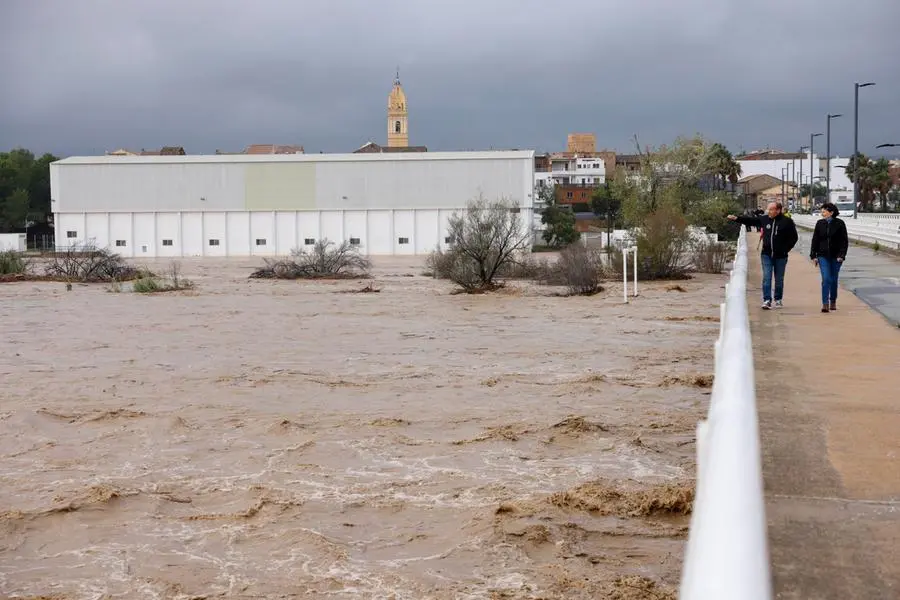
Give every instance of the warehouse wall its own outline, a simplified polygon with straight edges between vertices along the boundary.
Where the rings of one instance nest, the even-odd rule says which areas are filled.
[[[442,158],[328,160],[328,154],[318,161],[298,154],[296,159],[273,162],[243,162],[245,157],[222,156],[222,162],[128,161],[129,157],[94,157],[65,159],[51,165],[51,183],[54,212],[208,212],[242,210],[261,211],[451,208],[464,208],[469,201],[481,195],[490,200],[506,198],[524,208],[532,206],[533,158],[530,152],[503,153],[498,151],[473,158],[471,153],[444,153]],[[184,159],[213,157],[170,157]]]
[[[426,254],[438,247],[445,248],[449,218],[457,209],[417,209],[399,210],[374,210],[288,211],[205,211],[110,213],[60,213],[56,215],[57,246],[92,244],[112,249],[127,257],[230,256],[261,256],[288,255],[292,249],[310,245],[320,239],[357,241],[361,252],[370,255]],[[524,230],[528,231],[532,220],[530,208],[520,212]]]
[[[518,205],[526,230],[532,221],[533,152],[487,152],[483,153],[433,153],[413,155],[319,155],[136,157],[74,157],[51,164],[52,203],[56,217],[57,246],[93,243],[130,257],[282,255],[320,239],[356,242],[365,254],[422,254],[444,245],[449,217],[479,195],[491,200],[504,198]]]
[[[523,182],[526,177],[533,180],[531,166],[521,159],[487,159],[483,160],[452,160],[407,162],[397,161],[378,163],[321,163],[317,165],[316,184],[316,207],[322,209],[442,208],[455,207],[464,208],[469,201],[481,195],[490,200],[506,197],[521,206],[531,205]],[[527,192],[531,191],[532,181],[528,181]]]
[[[159,165],[149,164],[67,164],[53,163],[51,167],[51,175],[56,170],[56,177],[50,177],[54,212],[165,211],[242,210],[246,208],[245,193],[246,184],[244,164],[187,164],[169,163]]]

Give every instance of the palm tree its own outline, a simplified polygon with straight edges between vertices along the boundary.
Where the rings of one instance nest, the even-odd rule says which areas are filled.
[[[881,200],[881,212],[888,212],[887,204],[888,196],[893,186],[893,181],[890,172],[890,163],[887,159],[882,157],[873,163],[871,177],[871,186],[873,190],[878,192]]]
[[[846,168],[846,173],[851,182],[858,183],[861,207],[861,211],[870,210],[873,202],[874,190],[873,180],[874,164],[865,154],[861,153],[851,158]]]
[[[704,159],[704,173],[715,177],[717,189],[724,189],[724,185],[726,181],[736,184],[741,174],[741,168],[729,150],[723,145],[719,143],[714,143],[709,148]]]
[[[742,173],[742,167],[733,157],[729,151],[729,159],[726,170],[723,172],[723,176],[733,185],[737,183]]]

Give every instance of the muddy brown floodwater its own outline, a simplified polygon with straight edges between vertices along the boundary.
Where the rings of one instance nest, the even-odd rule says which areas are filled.
[[[153,295],[110,292],[104,287],[25,282],[0,284],[0,597],[69,599],[330,598],[440,599],[493,598],[675,598],[692,497],[695,422],[706,412],[723,276],[702,275],[679,284],[644,284],[635,303],[622,305],[620,282],[594,298],[556,298],[558,290],[521,283],[487,296],[450,295],[452,285],[420,275],[421,259],[376,261],[374,284],[380,293],[340,293],[361,289],[363,281],[303,282],[247,280],[255,261],[184,260],[184,273],[198,283],[196,291]]]

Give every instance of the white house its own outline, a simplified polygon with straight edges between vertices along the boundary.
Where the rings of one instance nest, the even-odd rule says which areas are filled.
[[[802,172],[803,183],[809,182],[811,168],[810,155],[807,153],[802,155],[804,159],[794,158],[780,158],[743,160],[739,159],[735,161],[741,166],[741,178],[757,175],[766,175],[800,184],[800,177]],[[818,168],[819,155],[813,155],[812,165],[816,171],[813,176],[820,175]],[[820,173],[824,178],[824,170]]]
[[[92,243],[130,257],[286,255],[294,248],[312,245],[319,239],[350,242],[367,255],[424,254],[446,244],[448,218],[480,195],[489,200],[505,198],[520,209],[524,225],[532,222],[534,154],[531,150],[439,153],[137,156],[70,157],[51,164],[51,196],[58,246]]]
[[[582,157],[550,156],[551,170],[547,174],[552,184],[565,185],[599,185],[605,183],[605,164],[602,158],[596,157]]]
[[[846,174],[846,168],[849,164],[850,158],[833,157],[830,161],[830,186],[831,190],[840,190],[844,191],[853,189],[853,183]],[[826,161],[824,157],[820,159],[820,183],[825,186],[826,165]]]
[[[599,186],[604,184],[606,180],[606,172],[604,160],[599,157],[591,157],[556,155],[550,155],[550,171],[534,172],[534,221],[536,230],[542,230],[543,226],[540,222],[541,218],[540,213],[545,207],[540,197],[540,190],[544,188],[552,188],[558,185],[571,186]]]

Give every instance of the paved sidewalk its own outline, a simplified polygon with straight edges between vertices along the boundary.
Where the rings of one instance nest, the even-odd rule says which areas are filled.
[[[848,254],[847,264],[841,269],[840,280],[843,286],[857,295],[866,303],[880,313],[892,323],[900,325],[900,257],[883,252],[876,253],[870,248],[864,246],[851,244]],[[806,255],[810,246],[811,234],[801,229],[798,249],[802,249]]]
[[[819,272],[799,251],[792,254],[786,275],[785,310],[761,311],[760,268],[756,253],[751,259],[750,316],[753,338],[770,544],[776,599],[886,600],[900,598],[900,331],[851,293],[842,289],[836,313],[821,314]]]

